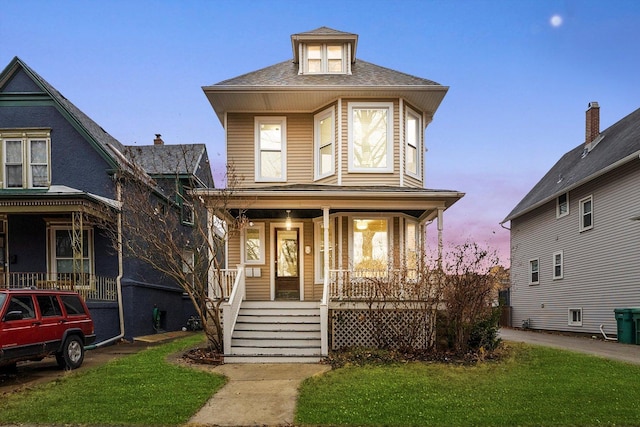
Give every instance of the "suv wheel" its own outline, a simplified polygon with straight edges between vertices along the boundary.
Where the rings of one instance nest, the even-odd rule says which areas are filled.
[[[81,339],[76,335],[70,335],[65,341],[61,352],[56,354],[56,359],[59,366],[64,369],[75,369],[81,366],[84,358],[84,346]]]

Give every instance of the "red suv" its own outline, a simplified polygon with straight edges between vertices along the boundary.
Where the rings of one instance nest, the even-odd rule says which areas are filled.
[[[94,326],[85,302],[77,293],[66,291],[11,289],[6,290],[0,289],[0,366],[15,366],[16,362],[27,360],[42,360],[45,356],[55,355],[58,364],[61,368],[72,369],[78,368],[82,364],[84,357],[84,347],[94,342],[95,338]]]

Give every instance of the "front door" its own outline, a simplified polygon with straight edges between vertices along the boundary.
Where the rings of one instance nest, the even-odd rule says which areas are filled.
[[[300,300],[299,255],[299,229],[293,229],[289,230],[282,228],[276,228],[275,249],[275,299]]]

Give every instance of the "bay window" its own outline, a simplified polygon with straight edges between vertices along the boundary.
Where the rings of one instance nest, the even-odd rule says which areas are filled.
[[[349,145],[348,155],[350,172],[393,172],[393,103],[350,103],[348,109]]]
[[[406,119],[405,138],[406,142],[405,163],[406,173],[417,178],[421,178],[419,175],[421,158],[420,157],[421,151],[420,149],[421,145],[420,141],[421,131],[421,119],[419,115],[410,109],[407,109]]]
[[[367,272],[375,275],[377,271],[386,273],[388,263],[388,247],[389,243],[388,220],[385,218],[354,218],[352,224],[353,269]]]
[[[333,174],[335,167],[334,154],[335,150],[334,145],[335,136],[334,117],[334,109],[333,107],[316,115],[314,119],[314,130],[315,160],[315,178],[319,179]]]

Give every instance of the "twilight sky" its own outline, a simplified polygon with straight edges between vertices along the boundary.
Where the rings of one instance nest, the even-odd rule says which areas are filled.
[[[155,133],[161,133],[166,143],[206,143],[216,176],[223,174],[225,161],[223,129],[200,88],[292,58],[290,35],[325,26],[359,35],[357,58],[434,81],[451,88],[426,132],[426,187],[463,191],[467,195],[445,213],[445,244],[456,244],[470,239],[498,250],[506,266],[509,261],[509,233],[498,224],[562,154],[584,141],[585,111],[590,101],[600,102],[602,131],[640,106],[640,2],[634,0],[392,1],[219,0],[159,1],[127,0],[95,1],[72,1],[0,0],[0,70],[17,55],[122,144],[151,144]]]

